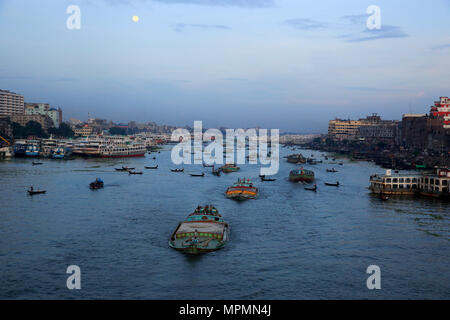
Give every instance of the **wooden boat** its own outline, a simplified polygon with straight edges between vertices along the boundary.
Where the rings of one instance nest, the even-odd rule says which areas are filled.
[[[104,187],[104,183],[101,179],[97,178],[94,182],[91,182],[89,186],[91,188],[89,189],[95,190],[100,189]]]
[[[158,169],[158,165],[154,166],[146,166],[145,169]]]
[[[212,173],[213,175],[220,176],[221,174],[221,170],[220,169],[214,170],[214,169],[213,167]]]
[[[241,201],[251,199],[256,199],[258,195],[259,191],[253,184],[249,179],[237,179],[239,180],[226,190],[226,197],[229,199],[237,200]]]
[[[184,172],[184,168],[182,169],[171,169],[171,172]]]
[[[313,191],[316,192],[317,190],[317,185],[315,184],[313,188],[309,188],[305,187],[304,189],[309,191]]]
[[[224,221],[222,217],[214,206],[211,205],[203,207],[200,206],[183,221],[179,223],[169,240],[169,246],[174,249],[189,254],[201,254],[215,251],[224,247],[229,240],[229,235],[230,229],[228,224]]]
[[[203,167],[214,168],[214,164],[210,165],[208,165],[204,163],[203,162]]]
[[[46,192],[46,190],[27,190],[28,194],[32,196],[33,195],[41,194],[45,194]]]
[[[204,177],[205,173],[200,173],[202,174],[189,174],[193,177]]]
[[[143,173],[144,172],[130,171],[129,170],[129,174],[132,175],[142,175]]]
[[[381,193],[380,194],[380,199],[384,201],[386,201],[390,199],[389,195]]]
[[[226,173],[230,173],[239,171],[240,169],[239,167],[234,164],[226,164],[220,168],[222,172]]]
[[[136,168],[131,168],[123,166],[121,167],[123,168],[118,168],[114,169],[117,171],[121,171],[123,172],[133,170]]]
[[[260,177],[261,181],[264,182],[273,182],[277,180],[274,178],[265,178],[265,175],[264,177]]]
[[[325,183],[326,186],[330,186],[339,187],[340,186],[339,182],[334,183],[336,184],[329,183]]]
[[[41,165],[44,163],[40,162],[34,162],[33,160],[32,164],[33,166],[36,165]]]
[[[314,181],[315,177],[314,172],[309,170],[303,169],[305,168],[301,168],[299,169],[290,171],[289,180],[293,182],[304,182],[309,183]]]
[[[326,169],[326,172],[330,173],[334,173],[339,172],[333,168],[334,169]]]

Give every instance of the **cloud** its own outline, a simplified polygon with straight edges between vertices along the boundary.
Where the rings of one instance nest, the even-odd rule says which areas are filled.
[[[191,4],[207,6],[214,6],[233,7],[237,7],[260,8],[264,8],[275,7],[274,0],[152,0],[157,2],[169,4]]]
[[[340,36],[344,39],[349,42],[360,42],[376,40],[392,38],[404,38],[410,36],[404,32],[403,29],[397,26],[384,25],[379,29],[372,29],[374,30],[367,29],[360,33],[356,34],[351,34]]]
[[[370,16],[371,15],[365,14],[361,14],[359,15],[350,15],[342,16],[341,19],[348,22],[349,23],[357,25],[358,24],[366,24],[367,20]]]
[[[301,18],[297,18],[295,19],[289,19],[284,21],[283,23],[296,29],[301,30],[313,30],[326,28],[327,24],[310,19]]]
[[[191,24],[179,23],[177,24],[172,26],[174,31],[179,32],[183,32],[186,27],[198,28],[205,29],[213,29],[230,30],[231,28],[227,26],[223,25],[217,25],[197,24]]]
[[[438,45],[433,47],[432,49],[435,50],[441,50],[450,48],[450,44],[441,44],[443,45]]]

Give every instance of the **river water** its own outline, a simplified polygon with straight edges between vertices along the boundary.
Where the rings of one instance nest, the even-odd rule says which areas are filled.
[[[406,299],[450,299],[450,204],[439,200],[412,198],[392,199],[386,202],[370,195],[367,188],[370,175],[385,171],[371,163],[343,161],[344,165],[319,164],[304,167],[315,171],[319,189],[317,193],[305,190],[303,185],[287,182],[289,171],[297,167],[282,160],[276,182],[259,182],[259,166],[241,165],[241,172],[216,177],[200,165],[185,166],[185,173],[171,173],[170,147],[143,158],[120,160],[78,159],[70,161],[44,160],[42,166],[32,166],[30,159],[15,159],[0,161],[0,298],[7,299]],[[199,204],[214,204],[231,227],[231,240],[223,250],[201,256],[187,256],[168,247],[168,240],[175,227]],[[240,177],[251,178],[260,189],[260,199],[239,203],[225,198],[224,191]],[[78,265],[81,269],[81,290],[67,290],[68,265]],[[381,270],[381,290],[367,290],[368,265],[378,265]],[[123,164],[144,171],[143,176],[114,171]],[[97,177],[105,181],[105,189],[93,191],[87,185]],[[47,190],[47,194],[30,197],[25,192],[30,185]],[[319,151],[299,150],[306,156],[322,157]],[[341,181],[341,188],[326,187],[323,182]],[[207,172],[204,178],[191,177],[188,173]],[[159,170],[145,170],[144,165],[150,166],[159,164]],[[326,168],[335,167],[339,172],[326,174]],[[281,148],[281,157],[293,151]]]

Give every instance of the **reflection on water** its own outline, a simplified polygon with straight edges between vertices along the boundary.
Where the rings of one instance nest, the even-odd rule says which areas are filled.
[[[301,150],[304,155],[324,160],[323,164],[303,166],[316,173],[317,192],[304,190],[305,185],[287,182],[289,171],[297,167],[282,160],[275,182],[260,182],[258,166],[242,165],[240,172],[217,177],[201,165],[185,166],[185,173],[171,173],[176,166],[170,162],[170,148],[158,154],[148,155],[144,158],[119,160],[81,159],[70,161],[42,160],[43,166],[32,166],[29,159],[16,159],[0,162],[0,181],[2,188],[0,195],[0,263],[1,267],[0,298],[27,298],[198,299],[300,299],[323,298],[337,299],[394,298],[450,298],[450,277],[447,270],[450,263],[450,203],[434,199],[403,197],[382,201],[368,193],[369,176],[374,173],[383,173],[383,169],[366,162],[351,162],[341,158],[345,165],[327,164],[319,152]],[[200,257],[186,256],[169,248],[168,240],[175,227],[198,205],[214,204],[231,227],[231,242],[222,250]],[[251,178],[260,190],[260,197],[255,201],[235,202],[225,198],[224,191],[238,178]],[[65,285],[67,265],[78,264],[82,271],[82,291],[68,291]],[[366,267],[372,264],[379,265],[382,271],[382,290],[373,292],[366,289]],[[105,182],[105,189],[93,191],[87,187],[98,176]],[[114,170],[122,165],[134,167],[144,175],[132,175]],[[25,191],[31,186],[47,190],[47,194],[31,197]],[[205,172],[205,178],[189,177],[191,172]],[[340,181],[340,188],[323,185]],[[157,165],[158,170],[145,170],[144,166]],[[326,168],[337,168],[338,173],[327,173]],[[281,149],[281,157],[288,155],[286,149]]]

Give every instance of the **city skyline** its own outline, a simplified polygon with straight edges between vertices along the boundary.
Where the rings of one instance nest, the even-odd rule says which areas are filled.
[[[0,33],[4,44],[0,54],[0,88],[23,94],[27,102],[40,102],[64,108],[65,118],[104,118],[119,122],[137,121],[182,126],[201,120],[209,127],[257,127],[278,128],[285,132],[326,133],[329,119],[336,117],[358,119],[376,112],[384,119],[400,119],[404,113],[426,113],[437,97],[448,95],[450,72],[449,1],[439,0],[430,5],[415,1],[348,1],[344,3],[323,0],[320,5],[299,1],[176,0],[140,1],[123,0],[39,2],[2,0],[0,4]],[[81,30],[67,30],[67,7],[71,4],[81,7]],[[368,30],[366,8],[374,4],[381,8],[381,30]]]

